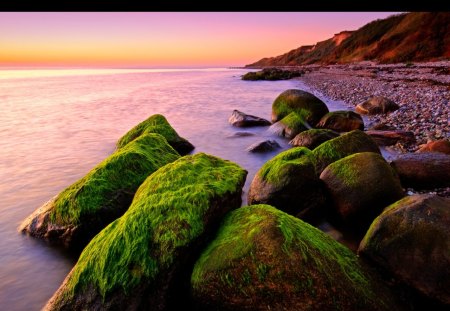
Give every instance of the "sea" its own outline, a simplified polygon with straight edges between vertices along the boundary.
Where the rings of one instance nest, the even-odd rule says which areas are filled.
[[[17,229],[21,222],[38,207],[83,176],[115,150],[115,144],[120,137],[137,124],[155,113],[163,114],[179,134],[189,140],[195,147],[193,153],[205,152],[237,163],[248,171],[243,197],[244,205],[249,186],[257,170],[269,159],[289,147],[287,139],[273,136],[266,127],[238,128],[229,125],[228,119],[234,109],[270,120],[272,102],[284,90],[295,88],[310,91],[300,80],[274,81],[243,81],[240,76],[249,71],[241,69],[209,68],[205,69],[102,69],[0,70],[0,310],[40,310],[57,289],[76,262],[77,258],[60,249],[48,245],[44,242],[20,233]],[[247,146],[264,139],[275,139],[282,148],[263,154],[257,154],[246,151]],[[330,100],[316,93],[318,97],[326,102],[330,110],[347,109],[342,102]],[[237,132],[251,132],[253,136],[236,136]]]

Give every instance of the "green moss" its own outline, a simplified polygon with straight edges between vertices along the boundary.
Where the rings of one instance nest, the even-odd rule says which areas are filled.
[[[340,159],[355,153],[362,152],[373,152],[381,154],[377,145],[371,137],[359,130],[355,130],[327,141],[323,143],[312,151],[317,172],[320,174],[326,166]]]
[[[278,286],[292,280],[292,288],[309,292],[306,296],[314,297],[318,294],[314,284],[330,286],[333,292],[344,291],[355,298],[359,302],[369,303],[378,301],[371,278],[360,264],[357,257],[348,249],[335,241],[326,234],[295,217],[291,216],[268,205],[254,205],[240,208],[228,214],[214,240],[204,251],[195,265],[191,278],[191,283],[194,289],[201,292],[205,288],[210,288],[213,284],[208,284],[215,276],[220,275],[225,271],[229,274],[244,269],[253,269],[260,284],[250,284],[247,289],[261,293],[264,282]],[[345,298],[339,297],[341,303],[346,303]],[[295,262],[295,266],[291,266],[291,262]],[[273,248],[266,249],[270,244]],[[278,250],[282,249],[282,255]]]
[[[282,119],[282,120],[279,121],[286,126],[290,131],[294,133],[298,133],[306,130],[311,127],[306,121],[311,114],[309,111],[305,110],[301,110],[297,112],[292,112]]]
[[[309,165],[311,159],[310,157],[312,153],[309,149],[302,147],[295,147],[281,153],[265,163],[261,168],[258,173],[261,178],[266,181],[274,184],[278,184],[284,175],[291,170],[292,166],[300,166]]]
[[[174,161],[179,158],[178,154],[173,148],[168,145],[166,140],[161,135],[155,134],[148,134],[142,136],[123,148],[117,151],[103,161],[82,178],[61,192],[56,199],[54,208],[51,212],[50,217],[51,221],[60,225],[77,225],[84,220],[88,221],[99,212],[105,209],[114,209],[118,206],[117,196],[121,194],[132,196],[143,181],[152,173],[166,164]]]
[[[112,223],[97,235],[84,250],[66,283],[64,290],[64,296],[68,299],[91,284],[104,296],[115,290],[120,289],[127,293],[143,281],[149,284],[157,278],[162,271],[167,271],[174,264],[179,252],[187,247],[204,232],[204,223],[208,213],[222,213],[237,206],[220,206],[220,210],[211,211],[211,202],[225,196],[239,196],[247,172],[234,163],[201,153],[193,156],[186,156],[161,168],[147,179],[139,188],[129,209],[123,216]]]
[[[117,148],[121,148],[138,137],[144,134],[149,133],[156,133],[162,135],[168,142],[172,146],[177,149],[175,144],[180,143],[187,143],[187,140],[179,136],[164,116],[159,114],[156,114],[151,116],[146,120],[140,123],[134,127],[118,140],[117,144]]]

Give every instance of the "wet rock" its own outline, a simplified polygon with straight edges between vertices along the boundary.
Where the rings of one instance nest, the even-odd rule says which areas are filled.
[[[425,295],[446,305],[450,305],[450,199],[428,194],[426,195],[415,195],[407,197],[391,205],[374,221],[359,247],[359,253],[389,271],[396,277]]]
[[[444,153],[450,155],[450,141],[446,139],[440,139],[442,140],[433,141],[421,146],[418,152],[439,152]]]
[[[246,114],[240,111],[236,110],[234,110],[228,121],[231,125],[238,127],[242,127],[261,126],[268,126],[272,124],[267,120],[256,116]]]
[[[358,104],[355,109],[358,113],[363,114],[367,114],[371,115],[378,114],[385,114],[399,109],[399,106],[394,102],[382,96],[372,96],[366,101],[361,104]]]
[[[379,215],[385,207],[403,197],[404,193],[398,177],[395,172],[383,158],[382,156],[376,153],[367,152],[350,155],[331,164],[321,173],[320,178],[325,184],[333,202],[333,206],[337,213],[344,222],[353,226],[359,231],[367,229],[375,217]]]
[[[233,138],[244,137],[253,136],[256,134],[249,132],[237,132],[232,134],[231,134],[226,137],[229,138]]]
[[[317,123],[323,115],[329,112],[327,105],[318,98],[312,94],[305,91],[294,89],[290,89],[281,93],[275,100],[272,106],[272,122],[276,122],[279,121],[290,114],[291,112],[295,112],[303,118],[307,122],[313,125]]]
[[[146,120],[140,123],[133,128],[118,140],[117,145],[118,149],[123,147],[127,144],[140,136],[144,134],[151,133],[156,133],[162,135],[167,141],[180,155],[184,155],[189,153],[195,148],[189,141],[184,138],[180,137],[176,131],[172,127],[164,116],[159,114],[156,114],[151,116]]]
[[[195,302],[201,310],[347,310],[398,310],[398,305],[386,288],[358,259],[351,251],[319,230],[298,219],[267,205],[255,205],[240,208],[228,214],[215,238],[203,252],[194,267],[191,279],[191,287]]]
[[[255,176],[251,184],[248,195],[248,204],[269,204],[290,214],[300,217],[313,218],[321,209],[325,203],[326,199],[323,186],[316,172],[311,155],[311,151],[306,148],[300,147],[295,147],[279,154],[264,164]]]
[[[118,150],[99,164],[86,175],[60,193],[33,213],[20,225],[19,230],[33,236],[47,240],[52,243],[59,244],[76,251],[80,250],[100,231],[111,222],[122,215],[128,208],[137,189],[147,177],[161,167],[178,159],[179,155],[167,142],[165,138],[158,134],[144,134]]]
[[[415,142],[415,138],[414,133],[409,131],[395,130],[369,130],[365,132],[365,133],[372,137],[375,142],[380,146],[389,146],[394,145],[399,142],[407,143],[411,143]]]
[[[402,155],[391,162],[391,166],[396,170],[404,187],[410,187],[416,189],[430,189],[450,186],[450,155],[434,152],[422,152],[420,153],[411,153]]]
[[[305,73],[301,70],[284,70],[276,68],[264,68],[263,70],[255,72],[248,72],[242,76],[242,80],[248,80],[252,81],[261,80],[267,80],[271,81],[280,80],[286,80],[301,76],[301,75]]]
[[[305,147],[312,150],[324,142],[339,136],[339,133],[335,132],[331,130],[323,129],[311,129],[298,134],[289,142],[290,145],[298,147]]]
[[[360,130],[364,130],[364,121],[360,115],[352,111],[334,111],[328,113],[322,117],[316,126],[318,128],[327,129],[339,132],[346,132],[358,129]]]
[[[191,267],[198,253],[205,245],[207,239],[226,213],[241,206],[242,189],[247,172],[235,164],[203,153],[191,156],[185,156],[174,162],[163,167],[149,177],[139,188],[128,211],[120,218],[104,229],[87,245],[76,264],[61,286],[46,305],[45,310],[179,310],[186,307]]]
[[[302,116],[294,112],[292,112],[281,120],[275,123],[269,127],[269,132],[270,132],[276,135],[290,139],[294,137],[301,132],[311,128],[309,124],[305,120]]]
[[[258,142],[257,142],[249,146],[246,150],[249,152],[256,153],[260,153],[272,151],[282,147],[274,140],[266,140]]]

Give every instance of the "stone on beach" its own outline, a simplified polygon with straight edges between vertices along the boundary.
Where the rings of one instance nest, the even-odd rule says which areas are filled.
[[[371,115],[378,114],[385,114],[399,109],[399,106],[394,102],[385,97],[381,96],[373,96],[369,98],[369,99],[362,103],[357,105],[355,109],[358,113]]]
[[[415,142],[415,138],[414,133],[410,131],[394,130],[369,130],[365,132],[365,133],[372,137],[375,142],[380,146],[389,146],[394,145],[399,142],[410,143]]]
[[[418,151],[419,152],[439,152],[444,153],[450,155],[450,141],[447,139],[440,139],[442,140],[433,141],[426,144],[422,145]]]
[[[291,145],[297,147],[305,147],[311,150],[315,149],[317,147],[324,142],[339,136],[339,133],[331,130],[323,129],[311,129],[298,134],[288,143]]]
[[[241,195],[247,172],[235,164],[203,153],[192,156],[186,156],[163,167],[146,179],[139,188],[128,211],[98,234],[85,248],[76,264],[61,286],[46,305],[45,310],[177,310],[186,306],[190,277],[190,272],[197,255],[224,215],[231,210],[238,208],[241,204]]]
[[[179,155],[167,142],[165,138],[158,134],[144,134],[118,150],[95,167],[89,173],[67,188],[34,212],[21,225],[19,230],[36,237],[46,239],[52,243],[59,244],[72,249],[80,250],[100,231],[111,222],[122,215],[128,208],[137,189],[147,177],[161,167],[178,159]]]
[[[268,126],[272,124],[267,120],[256,116],[246,114],[238,110],[233,110],[233,112],[228,121],[231,125],[238,127],[242,127],[261,126]]]
[[[346,132],[358,129],[360,130],[364,130],[364,121],[360,115],[352,111],[348,111],[342,110],[344,111],[334,111],[330,112],[323,116],[315,127],[323,129],[327,129],[339,132]]]

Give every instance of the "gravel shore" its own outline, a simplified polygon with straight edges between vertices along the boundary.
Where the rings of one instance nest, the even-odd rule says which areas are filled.
[[[368,127],[382,123],[400,130],[412,131],[417,139],[415,144],[409,145],[397,144],[394,148],[402,152],[416,151],[420,145],[435,140],[450,137],[450,62],[440,62],[412,64],[378,65],[368,62],[358,64],[322,66],[312,65],[301,68],[306,72],[302,77],[298,78],[313,89],[334,100],[342,100],[350,107],[354,107],[374,95],[383,96],[394,101],[399,105],[400,109],[387,115],[370,116]]]

